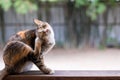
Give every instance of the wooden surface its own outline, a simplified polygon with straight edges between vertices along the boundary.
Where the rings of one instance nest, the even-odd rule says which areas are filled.
[[[51,75],[46,75],[38,71],[29,71],[31,72],[26,72],[19,74],[15,75],[11,75],[7,76],[4,80],[120,80],[120,71],[55,71],[55,73]]]

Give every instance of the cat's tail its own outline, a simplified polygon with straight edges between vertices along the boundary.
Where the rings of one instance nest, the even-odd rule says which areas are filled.
[[[0,71],[0,80],[3,80],[4,77],[8,75],[8,73],[5,67],[4,69]]]

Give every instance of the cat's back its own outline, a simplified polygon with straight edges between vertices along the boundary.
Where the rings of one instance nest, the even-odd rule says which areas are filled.
[[[17,34],[12,35],[8,41],[8,42],[13,41],[20,41],[32,47],[33,48],[34,48],[34,44],[36,36],[35,32],[37,31],[34,29],[30,29],[32,30],[23,30],[16,33]]]

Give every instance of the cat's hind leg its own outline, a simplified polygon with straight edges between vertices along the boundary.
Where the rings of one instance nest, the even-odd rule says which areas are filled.
[[[33,54],[34,53],[32,49],[32,48],[25,44],[21,42],[17,41],[12,41],[8,43],[4,49],[4,53],[3,58],[6,68],[5,69],[1,71],[1,76],[0,74],[1,77],[0,78],[1,80],[4,76],[5,78],[5,75],[12,74],[14,74],[22,72],[24,66],[27,61],[29,61],[28,56],[29,54]]]

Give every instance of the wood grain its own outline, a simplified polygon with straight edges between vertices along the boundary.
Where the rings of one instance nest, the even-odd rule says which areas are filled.
[[[4,80],[120,80],[120,71],[112,71],[114,70],[108,71],[66,71],[59,70],[55,71],[55,73],[51,75],[44,74],[39,71],[35,71],[25,72],[20,74],[12,75],[7,76]]]

